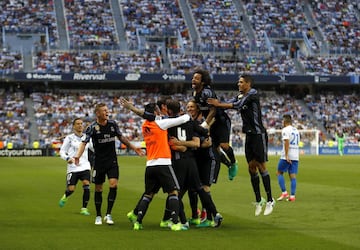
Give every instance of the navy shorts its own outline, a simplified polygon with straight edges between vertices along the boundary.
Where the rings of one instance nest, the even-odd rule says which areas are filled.
[[[160,187],[163,189],[163,192],[168,193],[175,190],[180,190],[179,184],[177,178],[173,169],[171,165],[157,165],[153,166],[147,166],[145,172],[145,194],[155,194],[159,191]]]
[[[113,166],[106,168],[100,168],[96,169],[94,168],[92,176],[92,182],[96,184],[103,184],[105,181],[107,175],[108,180],[109,179],[113,179],[111,178],[119,179],[119,169],[118,165],[113,165]]]
[[[220,120],[216,120],[212,126],[210,128],[210,133],[212,140],[212,141],[216,148],[217,147],[221,144],[219,143],[229,143],[230,137],[231,125],[231,121],[228,117],[224,117]]]
[[[245,147],[245,153],[247,161],[248,162],[252,161],[250,160],[255,160],[261,163],[269,161],[268,160],[268,153],[267,155],[268,147],[268,138],[267,133],[263,133],[261,134],[246,134]]]
[[[184,194],[187,190],[191,189],[192,190],[198,190],[202,187],[201,186],[198,170],[195,158],[191,157],[187,157],[189,158],[185,158],[177,160],[172,160],[173,167],[177,177],[179,184],[181,193]]]
[[[90,181],[90,170],[85,170],[83,171],[77,172],[73,172],[67,173],[66,179],[67,185],[68,186],[72,185],[76,185],[79,180],[84,181],[82,180],[86,180]]]

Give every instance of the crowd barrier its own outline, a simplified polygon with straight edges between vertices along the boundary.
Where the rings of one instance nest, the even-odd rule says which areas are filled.
[[[42,156],[59,156],[58,150],[51,148],[47,148],[45,149],[4,149],[0,150],[0,157],[27,157],[31,156],[32,157],[37,156],[41,157]],[[338,148],[336,147],[319,147],[318,153],[316,147],[304,147],[300,149],[300,155],[339,155]],[[343,155],[360,155],[360,146],[346,146],[345,145]],[[116,151],[118,156],[125,155],[136,155],[135,151],[124,149],[117,149]],[[268,154],[271,155],[280,155],[281,151],[281,147],[269,147]],[[244,155],[244,147],[240,148],[234,148],[234,153],[237,155]]]

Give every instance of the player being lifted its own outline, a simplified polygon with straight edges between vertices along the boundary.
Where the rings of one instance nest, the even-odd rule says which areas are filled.
[[[238,169],[238,165],[232,148],[229,144],[231,127],[231,120],[223,108],[217,108],[214,106],[207,103],[208,98],[213,98],[217,99],[215,92],[211,87],[211,78],[208,71],[201,69],[195,69],[192,79],[193,96],[197,104],[199,104],[201,112],[206,119],[202,124],[203,127],[210,129],[210,134],[214,147],[218,150],[213,150],[218,152],[217,163],[217,173],[220,167],[220,162],[224,163],[228,168],[228,175],[230,181],[237,175]],[[217,174],[215,180],[216,182]]]

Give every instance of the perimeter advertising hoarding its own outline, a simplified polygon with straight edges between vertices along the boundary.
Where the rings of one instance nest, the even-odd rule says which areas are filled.
[[[40,73],[26,72],[24,73],[14,73],[13,77],[15,81],[65,81],[70,82],[74,81],[91,82],[107,81],[112,82],[134,82],[136,81],[154,83],[181,82],[191,82],[192,76],[191,74],[172,74],[166,73],[158,74],[156,73],[152,74],[138,73],[99,73],[95,74],[89,73]],[[286,84],[333,84],[358,84],[358,78],[347,76],[318,76],[296,75],[252,75],[257,84],[277,83]],[[238,82],[239,74],[214,74],[212,76],[214,84],[233,84]]]
[[[25,157],[30,156],[28,157],[41,156],[58,156],[58,153],[53,149],[47,148],[49,149],[11,149],[13,150],[6,149],[0,150],[0,157]],[[339,155],[337,147],[319,147],[319,155]],[[360,147],[353,146],[349,146],[344,148],[344,155],[360,155]],[[301,149],[301,155],[314,155],[316,154],[315,150],[309,147],[305,147]],[[269,147],[268,151],[269,155],[279,155],[281,151],[281,147]],[[135,154],[131,151],[117,149],[117,155],[124,155]],[[241,150],[236,154],[244,155],[243,149]]]

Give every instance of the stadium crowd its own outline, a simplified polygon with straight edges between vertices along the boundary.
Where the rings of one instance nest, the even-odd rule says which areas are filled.
[[[3,0],[0,4],[0,22],[1,26],[5,32],[16,33],[16,34],[23,33],[36,33],[40,32],[45,33],[47,28],[49,40],[49,45],[53,47],[57,45],[59,37],[57,29],[56,18],[54,10],[54,5],[52,0]]]
[[[309,95],[304,99],[310,109],[317,120],[321,120],[328,134],[332,135],[333,139],[335,138],[335,134],[339,134],[341,132],[346,134],[348,144],[358,145],[360,140],[360,97],[356,94],[339,95],[335,93],[329,93],[327,94],[320,94],[313,96]]]
[[[72,0],[65,0],[65,11],[67,26],[69,33],[70,43],[72,48],[83,47],[90,47],[102,45],[102,46],[111,48],[119,43],[115,29],[115,25],[113,16],[109,1],[94,1]]]
[[[125,53],[113,51],[56,51],[48,52],[44,51],[38,52],[34,59],[35,63],[34,68],[34,72],[53,73],[67,73],[71,72],[82,73],[101,73],[105,72],[122,73],[132,72],[143,73],[158,73],[162,71],[162,66],[161,59],[155,51],[151,50],[145,50],[141,53],[136,51]]]
[[[12,148],[21,148],[28,147],[30,142],[30,133],[29,129],[30,125],[30,119],[27,115],[24,100],[24,96],[23,92],[16,92],[10,95],[3,90],[0,90],[0,149],[6,146]]]
[[[139,47],[137,32],[142,35],[158,37],[158,38],[170,36],[177,36],[179,31],[182,41],[182,46],[190,45],[190,39],[185,22],[178,5],[178,1],[170,1],[162,0],[158,1],[136,0],[124,0],[120,1],[124,17],[126,34],[130,49],[135,49]]]
[[[292,0],[273,1],[267,0],[258,1],[250,0],[241,1],[246,12],[239,14],[232,1],[187,1],[200,41],[195,41],[202,46],[201,53],[197,52],[190,37],[189,30],[177,1],[170,3],[164,0],[155,3],[144,0],[130,1],[124,0],[119,2],[122,14],[129,51],[102,51],[94,52],[94,48],[117,48],[119,40],[110,1],[100,1],[66,0],[64,3],[65,23],[70,41],[70,47],[77,50],[61,51],[55,49],[50,51],[35,51],[33,68],[34,72],[67,72],[73,70],[77,72],[144,72],[150,67],[149,72],[166,72],[183,73],[194,65],[209,69],[212,73],[229,74],[236,72],[247,72],[267,74],[307,74],[346,75],[359,73],[359,60],[356,56],[360,45],[359,6],[352,3],[331,1],[314,0],[310,2],[313,15],[330,47],[329,54],[318,56],[318,49],[321,44],[315,39],[314,32],[304,14],[304,6],[307,2]],[[51,48],[56,48],[59,38],[53,0],[7,0],[1,2],[0,19],[4,32],[32,32],[47,28],[49,41]],[[305,35],[315,53],[305,53],[304,49],[300,49],[294,59],[286,48],[282,51],[274,51],[275,42],[271,39],[301,37]],[[9,53],[7,49],[0,53],[2,74],[23,71],[21,52],[17,52],[13,63],[9,62]],[[142,37],[175,37],[178,42],[167,44],[166,55],[161,55],[158,48],[154,48]],[[247,16],[255,35],[255,41],[251,41],[244,28],[243,15]],[[164,57],[169,61],[169,66],[162,64]],[[257,46],[256,52],[250,50]],[[10,45],[2,44],[4,48]],[[246,53],[237,53],[238,50]]]
[[[117,98],[125,96],[139,108],[143,108],[143,104],[157,101],[161,95],[134,91],[116,91],[82,90],[81,93],[68,90],[69,91],[45,92],[35,92],[30,95],[34,105],[35,121],[38,131],[37,136],[41,147],[51,147],[52,143],[60,142],[64,136],[72,131],[72,118],[77,117],[82,117],[86,123],[94,120],[93,108],[96,103],[103,102],[107,104],[111,113],[111,118],[116,120],[125,136],[131,140],[142,141],[141,128],[143,120],[120,106]],[[282,114],[287,113],[292,115],[294,123],[299,129],[320,129],[314,119],[323,121],[324,129],[322,133],[334,136],[336,132],[342,131],[346,133],[350,144],[357,144],[360,137],[360,118],[359,114],[360,100],[356,95],[344,96],[325,95],[313,96],[308,95],[302,100],[297,100],[288,95],[280,95],[273,92],[263,92],[261,94],[263,106],[262,111],[264,118],[264,125],[271,130],[278,130],[282,128],[281,120]],[[29,126],[31,118],[27,116],[27,111],[24,105],[24,95],[20,92],[10,95],[2,91],[0,103],[1,108],[0,121],[2,132],[0,139],[4,142],[13,141],[14,147],[31,147]],[[240,115],[234,110],[226,110],[232,121],[232,143],[238,146],[242,145],[243,136],[241,130],[242,124]],[[218,93],[220,99],[227,102],[237,93],[222,91]],[[191,95],[176,94],[173,97],[181,101],[183,110],[187,101],[191,99]],[[306,103],[310,111],[304,110],[302,102]]]
[[[313,14],[317,21],[333,51],[339,53],[354,53],[360,49],[360,23],[355,11],[359,11],[360,3],[357,1],[354,2],[350,1],[320,0],[312,0],[311,3],[313,11]]]

